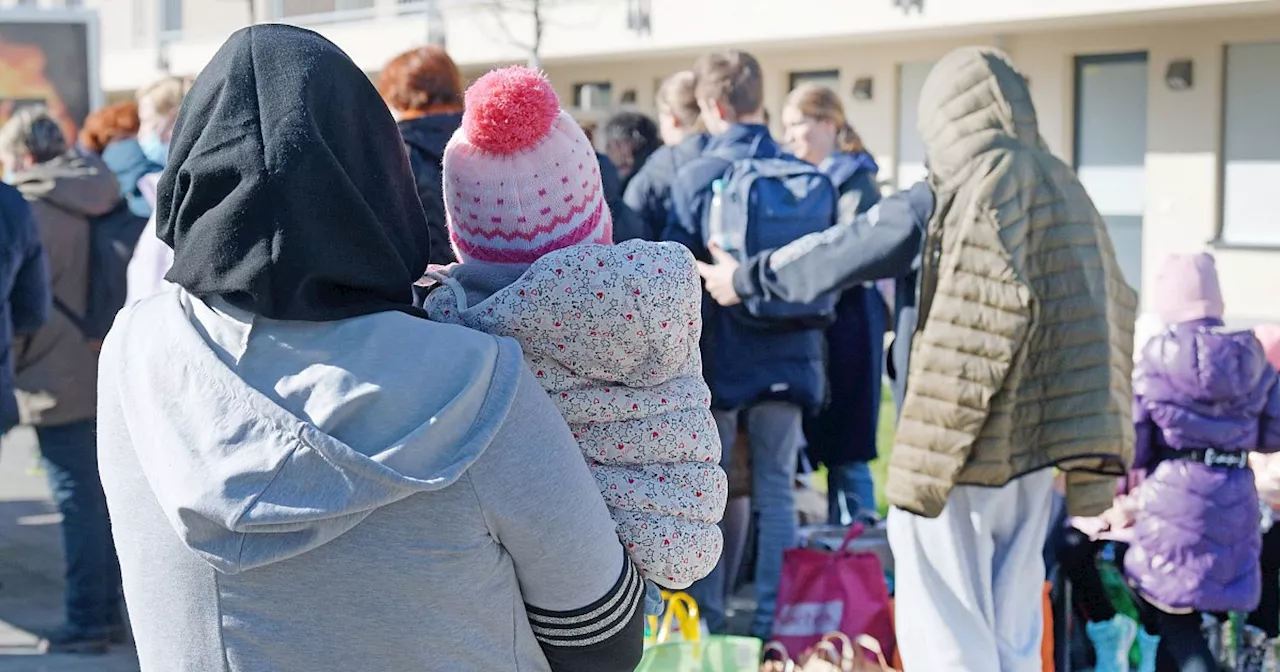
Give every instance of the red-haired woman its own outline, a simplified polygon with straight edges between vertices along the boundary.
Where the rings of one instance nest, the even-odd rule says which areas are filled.
[[[160,172],[163,168],[146,157],[137,138],[140,126],[137,102],[129,100],[104,107],[92,113],[86,118],[84,126],[79,135],[80,145],[84,150],[100,156],[119,181],[121,195],[128,203],[130,210],[141,218],[150,217],[152,208],[142,192],[138,182],[147,174]]]
[[[430,264],[447,264],[456,261],[448,237],[441,185],[442,175],[442,159],[444,148],[461,123],[463,104],[462,78],[456,64],[441,47],[425,46],[397,55],[382,69],[376,87],[395,117],[405,142],[418,191],[430,230]]]

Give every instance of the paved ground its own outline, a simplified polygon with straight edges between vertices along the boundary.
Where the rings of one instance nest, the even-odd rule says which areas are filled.
[[[57,626],[61,621],[62,577],[63,566],[59,534],[59,517],[49,502],[46,481],[35,469],[37,463],[33,437],[28,431],[18,430],[5,437],[0,450],[0,672],[137,672],[139,668],[132,650],[126,647],[117,647],[109,656],[38,656],[35,649],[38,631]]]

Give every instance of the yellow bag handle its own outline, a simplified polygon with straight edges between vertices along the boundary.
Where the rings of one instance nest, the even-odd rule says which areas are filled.
[[[693,642],[700,640],[699,610],[695,600],[685,592],[668,593],[664,590],[664,596],[667,600],[666,609],[656,635],[655,644],[663,644],[670,638],[673,622],[678,626],[682,641]]]

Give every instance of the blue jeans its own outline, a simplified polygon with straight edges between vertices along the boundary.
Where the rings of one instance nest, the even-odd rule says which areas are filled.
[[[757,606],[750,634],[767,640],[771,632],[784,551],[796,545],[798,529],[794,489],[795,467],[803,440],[801,407],[790,403],[770,401],[733,411],[713,410],[723,447],[721,464],[727,470],[731,462],[733,448],[741,420],[745,420],[752,457],[752,505],[757,517],[757,556],[754,581]],[[690,592],[697,601],[711,631],[719,634],[726,631],[725,605],[729,588],[726,584],[726,572],[724,557],[710,575],[690,588]]]
[[[87,420],[64,425],[36,428],[39,447],[49,477],[54,499],[63,518],[61,529],[66,562],[65,577],[66,586],[65,603],[67,625],[88,634],[105,634],[122,620],[120,569],[114,546],[107,507],[98,469],[96,443],[96,421]]]
[[[829,468],[828,475],[829,525],[849,525],[860,515],[866,513],[877,514],[877,507],[875,499],[875,486],[869,462],[854,462]]]

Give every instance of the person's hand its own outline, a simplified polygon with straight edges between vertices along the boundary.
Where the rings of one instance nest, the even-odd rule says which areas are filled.
[[[1099,517],[1108,524],[1110,530],[1121,530],[1132,526],[1136,522],[1137,504],[1135,498],[1121,495],[1112,506]]]
[[[715,263],[709,264],[699,261],[697,264],[699,273],[703,279],[707,291],[717,303],[726,307],[740,304],[741,300],[733,286],[733,276],[739,265],[734,257],[723,250],[713,242],[708,248]]]

